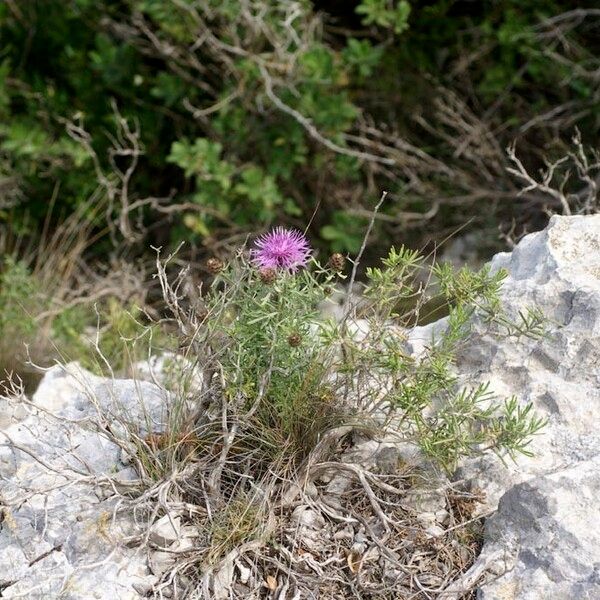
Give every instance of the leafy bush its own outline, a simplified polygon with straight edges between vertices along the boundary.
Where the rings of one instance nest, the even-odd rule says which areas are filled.
[[[33,231],[47,214],[47,199],[55,195],[58,219],[91,199],[98,228],[108,227],[131,243],[150,226],[150,241],[164,243],[166,233],[211,245],[225,236],[236,236],[276,220],[298,225],[315,213],[312,227],[333,250],[356,251],[369,207],[383,187],[391,193],[375,232],[383,244],[401,234],[418,242],[472,218],[479,228],[495,227],[501,220],[514,218],[520,184],[505,170],[512,165],[502,150],[514,140],[527,168],[541,167],[543,155],[563,156],[574,126],[580,127],[587,145],[599,114],[595,80],[599,55],[592,3],[547,2],[521,1],[471,3],[362,0],[349,3],[263,0],[249,8],[237,1],[142,0],[96,1],[35,0],[25,3],[8,2],[0,5],[0,123],[0,177],[3,193],[0,217],[24,231]],[[532,189],[518,219],[535,224],[546,217],[543,208],[565,209],[552,195]]]
[[[503,313],[498,294],[506,272],[490,273],[487,267],[476,273],[465,268],[455,271],[446,265],[428,266],[419,253],[403,248],[391,250],[381,267],[369,268],[361,319],[357,319],[351,302],[340,320],[327,319],[322,312],[339,278],[339,256],[325,268],[313,259],[309,268],[296,272],[258,268],[254,260],[241,253],[226,266],[218,261],[211,265],[217,272],[208,291],[187,305],[181,294],[185,270],[171,287],[164,266],[159,265],[159,276],[173,319],[185,337],[184,353],[194,366],[204,372],[204,389],[197,419],[183,435],[205,436],[220,436],[222,422],[210,420],[210,416],[227,412],[232,424],[230,443],[251,452],[248,458],[266,467],[274,463],[297,464],[317,447],[327,432],[351,423],[356,429],[377,430],[396,412],[402,414],[397,434],[413,443],[445,469],[452,470],[459,459],[482,449],[514,455],[525,450],[529,439],[544,424],[531,413],[531,405],[521,407],[513,397],[499,404],[485,382],[461,389],[454,367],[456,351],[468,341],[472,320],[479,317],[504,335],[544,335],[540,315],[513,324]],[[409,355],[406,349],[406,337],[417,312],[434,296],[442,296],[448,307],[447,328],[421,358]],[[415,283],[422,270],[432,275],[430,285],[419,288]],[[409,309],[402,303],[408,298],[414,299]]]

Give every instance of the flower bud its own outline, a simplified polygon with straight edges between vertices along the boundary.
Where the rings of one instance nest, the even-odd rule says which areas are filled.
[[[206,266],[210,273],[215,275],[219,273],[223,270],[224,266],[223,262],[219,258],[214,257],[207,259]]]
[[[288,338],[288,344],[292,347],[296,347],[300,345],[302,341],[302,337],[301,336],[298,332],[293,332]]]
[[[344,270],[346,261],[344,256],[340,253],[336,252],[330,256],[328,263],[331,269],[337,272],[341,272]]]
[[[261,281],[265,284],[271,284],[275,281],[277,277],[277,273],[276,269],[272,268],[262,268],[259,274]]]

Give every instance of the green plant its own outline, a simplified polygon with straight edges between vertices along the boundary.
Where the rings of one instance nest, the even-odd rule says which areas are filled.
[[[30,359],[37,365],[48,366],[58,359],[65,361],[78,361],[85,367],[99,374],[106,373],[107,369],[122,372],[133,363],[147,357],[150,339],[155,350],[168,346],[168,336],[142,321],[141,309],[135,304],[123,305],[122,301],[111,295],[95,306],[84,298],[71,306],[61,306],[57,288],[46,288],[38,272],[33,271],[23,262],[6,256],[0,275],[0,360],[4,370],[22,372],[25,363]]]
[[[339,323],[323,320],[318,307],[326,301],[338,273],[313,261],[311,267],[295,273],[280,271],[265,277],[252,263],[239,256],[217,274],[202,302],[202,319],[183,313],[174,295],[169,303],[182,330],[193,326],[193,355],[203,356],[210,373],[220,373],[218,391],[234,420],[237,440],[251,435],[253,442],[239,442],[247,450],[253,443],[264,452],[261,465],[300,460],[312,451],[325,432],[351,421],[375,398],[377,407],[387,403],[400,413],[401,426],[395,433],[417,445],[444,468],[451,471],[461,457],[485,450],[513,455],[525,451],[529,439],[545,424],[531,413],[531,406],[519,407],[514,398],[499,404],[485,382],[470,388],[461,388],[454,370],[457,350],[468,341],[473,320],[477,318],[504,335],[540,336],[542,322],[540,318],[515,324],[503,313],[498,293],[506,272],[491,274],[487,266],[477,273],[466,268],[456,271],[445,265],[428,266],[419,252],[393,248],[380,267],[368,268],[365,295],[369,303],[363,310],[368,330],[356,329],[350,314]],[[423,357],[416,359],[405,352],[405,331],[425,302],[440,295],[448,308],[447,327]],[[431,269],[430,286],[415,286],[417,275]],[[217,434],[207,424],[209,437]],[[410,308],[401,309],[410,298]]]
[[[319,341],[319,304],[324,301],[336,274],[317,265],[314,270],[303,270],[297,274],[278,272],[273,281],[265,283],[259,271],[241,259],[231,264],[215,278],[211,291],[205,299],[207,314],[200,340],[212,344],[216,339],[218,347],[209,352],[222,374],[223,392],[256,427],[267,439],[275,437],[278,441],[268,447],[303,456],[326,427],[333,424],[339,416],[326,381],[333,359],[333,347]]]
[[[385,334],[383,354],[378,354],[368,347],[365,357],[373,367],[387,374],[392,379],[385,399],[402,411],[402,433],[419,446],[422,451],[448,470],[452,470],[461,458],[481,449],[510,454],[527,453],[526,447],[531,436],[543,429],[545,421],[533,415],[531,404],[519,408],[514,397],[499,405],[486,382],[471,388],[461,388],[455,370],[456,353],[460,346],[468,343],[472,321],[478,318],[510,335],[536,337],[543,335],[543,317],[534,309],[529,310],[530,318],[522,316],[516,324],[503,313],[499,295],[502,282],[508,273],[501,270],[492,275],[487,265],[477,272],[466,267],[456,270],[447,264],[434,265],[431,269],[448,310],[447,325],[439,339],[434,340],[424,356],[416,361],[402,351],[404,337],[387,331],[390,317],[411,321],[411,313],[418,312],[427,300],[428,290],[415,291],[415,271],[424,268],[423,258],[415,252],[402,248],[391,250],[387,258],[383,259],[383,268],[371,268],[367,273],[369,281],[365,294],[372,300],[373,319],[380,336],[374,338],[375,345],[381,345]],[[400,314],[392,312],[395,307],[405,305],[406,299],[415,296],[416,300],[408,313]]]
[[[112,243],[134,242],[147,233],[150,242],[187,239],[208,245],[278,221],[296,225],[314,214],[312,229],[320,234],[322,248],[355,252],[372,201],[383,186],[391,192],[375,232],[380,250],[401,234],[412,246],[472,219],[479,229],[492,229],[517,213],[520,220],[538,226],[546,210],[566,211],[557,197],[531,188],[524,196],[526,210],[514,211],[520,189],[509,172],[511,161],[502,150],[515,140],[529,172],[566,154],[573,124],[580,127],[586,146],[595,142],[590,133],[599,113],[594,84],[598,50],[593,24],[596,14],[585,6],[574,12],[566,1],[479,2],[467,12],[458,4],[441,0],[426,4],[401,0],[373,0],[317,6],[306,0],[262,0],[250,11],[233,2],[162,0],[76,1],[34,0],[23,5],[13,2],[0,5],[0,119],[0,183],[7,192],[0,206],[0,222],[22,232],[33,232],[44,222],[49,197],[57,204],[52,222],[81,209],[92,197],[94,227],[112,229]],[[570,183],[565,194],[577,197],[577,183]],[[101,256],[109,242],[106,238],[94,250]]]
[[[45,308],[39,284],[31,275],[26,265],[22,262],[17,262],[10,257],[6,257],[0,275],[0,333],[2,362],[4,369],[9,370],[18,365],[19,360],[23,360],[25,346],[19,347],[19,343],[24,344],[32,342],[40,329],[35,317]],[[8,358],[14,356],[14,362]]]
[[[411,10],[411,6],[409,2],[405,0],[400,0],[394,3],[387,0],[362,0],[356,8],[358,14],[363,15],[362,22],[366,25],[374,24],[386,28],[391,29],[397,34],[404,32],[408,27],[408,20]]]
[[[210,541],[210,550],[205,558],[207,565],[211,566],[219,563],[222,558],[245,543],[260,536],[260,532],[264,526],[266,519],[264,508],[257,504],[256,500],[244,493],[232,498],[223,510],[219,512],[208,526],[208,534]]]

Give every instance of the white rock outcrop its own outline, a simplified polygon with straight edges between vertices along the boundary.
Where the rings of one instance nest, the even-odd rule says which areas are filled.
[[[599,456],[513,486],[502,497],[497,511],[486,523],[486,541],[483,560],[492,553],[502,557],[510,570],[498,579],[481,587],[478,598],[488,600],[512,599],[527,600],[549,599],[554,600],[588,599],[600,599],[600,528],[596,524],[600,508],[600,458]],[[498,564],[501,574],[506,565]]]
[[[152,383],[129,380],[106,381],[72,364],[65,368],[56,366],[47,372],[31,401],[5,399],[1,408],[4,418],[0,432],[0,597],[5,598],[25,598],[29,600],[58,598],[112,600],[116,599],[135,600],[146,596],[157,579],[150,571],[145,556],[134,548],[128,548],[122,543],[126,537],[141,533],[132,515],[118,512],[111,486],[99,484],[107,473],[124,486],[134,484],[135,471],[123,461],[123,449],[100,432],[107,425],[118,435],[126,430],[119,424],[126,420],[139,424],[140,433],[160,427],[166,403],[165,393]]]
[[[548,424],[541,434],[533,439],[529,448],[535,454],[504,465],[492,456],[467,461],[457,474],[487,493],[489,510],[499,505],[498,512],[487,521],[482,561],[488,560],[490,556],[502,554],[502,560],[495,565],[501,576],[481,587],[478,598],[482,600],[564,600],[600,598],[600,529],[597,525],[600,505],[600,215],[593,216],[553,217],[544,231],[526,236],[511,253],[498,254],[492,261],[492,269],[506,268],[510,273],[502,288],[503,305],[514,318],[525,308],[535,306],[542,310],[547,320],[547,336],[539,340],[498,338],[481,330],[476,333],[458,362],[458,370],[467,379],[491,382],[492,389],[502,396],[516,395],[522,402],[532,402],[538,414],[548,418]]]

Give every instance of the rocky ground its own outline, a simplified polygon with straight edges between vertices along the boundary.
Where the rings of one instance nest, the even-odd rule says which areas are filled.
[[[462,354],[458,366],[464,381],[488,381],[500,396],[516,395],[524,402],[533,402],[538,412],[548,418],[548,426],[531,442],[532,457],[505,464],[493,456],[465,461],[455,476],[464,487],[484,490],[485,501],[469,509],[486,516],[482,550],[477,560],[457,580],[425,579],[414,598],[466,598],[463,590],[477,583],[479,600],[600,599],[600,529],[596,525],[600,501],[600,216],[554,217],[545,231],[529,235],[510,253],[496,255],[492,268],[506,267],[510,274],[502,290],[505,307],[515,317],[529,306],[539,306],[548,320],[548,335],[539,340],[498,338],[474,322],[474,340]],[[185,525],[185,505],[157,521],[143,501],[144,494],[131,463],[131,424],[136,424],[141,438],[160,427],[169,397],[159,384],[146,381],[101,379],[74,366],[50,368],[31,400],[17,389],[0,401],[0,598],[135,599],[173,595],[173,590],[159,580],[178,558],[193,550],[199,531]],[[406,528],[405,535],[412,538],[402,551],[432,569],[437,555],[451,547],[460,555],[441,497],[430,495],[419,503],[407,487],[406,496],[390,519],[399,519],[413,507],[418,513],[426,537],[420,541]],[[347,523],[330,530],[339,545],[349,536],[346,568],[359,570],[360,563],[379,565],[386,550],[374,547],[359,526]],[[327,527],[321,516],[304,505],[295,508],[289,521],[295,537],[302,534],[305,562],[310,563],[310,544],[321,544]],[[397,462],[394,448],[363,442],[344,456],[350,471],[371,459],[380,471],[392,470]],[[416,352],[444,322],[413,330],[410,342]],[[265,576],[264,597],[302,598],[285,591],[278,581]],[[336,511],[335,496],[348,481],[330,475],[321,482],[332,496],[332,511]],[[212,597],[251,597],[227,588],[227,573],[219,573],[225,584]],[[232,559],[231,569],[238,569],[238,582],[251,577],[250,568]],[[122,511],[126,498],[138,495],[140,511]],[[333,582],[329,597],[340,597]],[[387,571],[383,567],[374,576],[385,578]]]

